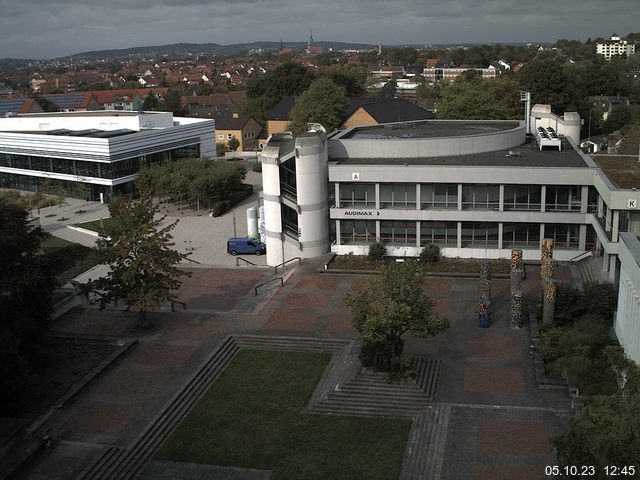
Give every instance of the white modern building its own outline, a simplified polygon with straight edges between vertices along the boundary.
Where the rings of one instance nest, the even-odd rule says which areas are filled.
[[[69,196],[86,196],[90,199],[107,201],[115,193],[130,194],[134,193],[133,181],[141,167],[167,163],[183,158],[216,157],[214,126],[213,120],[174,117],[170,112],[149,112],[93,111],[89,112],[47,113],[19,115],[0,119],[0,187],[34,191],[45,191],[53,186],[61,186]],[[89,185],[88,189],[78,187],[82,184]]]
[[[609,61],[612,57],[617,56],[625,55],[628,57],[635,53],[635,44],[629,44],[627,40],[623,40],[615,33],[610,39],[596,45],[596,53],[604,56],[605,60]]]
[[[535,105],[532,109],[529,136],[523,121],[449,121],[433,120],[355,127],[329,134],[317,130],[294,139],[290,134],[273,135],[262,154],[267,258],[269,265],[276,265],[295,256],[312,257],[328,252],[366,254],[371,243],[378,240],[386,244],[387,254],[397,256],[417,256],[424,246],[431,243],[439,245],[446,256],[468,258],[508,258],[512,248],[523,249],[525,259],[538,260],[542,238],[552,238],[555,242],[554,257],[558,260],[569,260],[589,251],[602,255],[602,270],[614,281],[619,270],[619,231],[640,231],[640,188],[619,188],[594,160],[577,149],[574,139],[579,139],[579,116],[565,112],[564,117],[555,117],[547,107]]]
[[[640,365],[640,236],[636,233],[621,233],[620,250],[619,254],[621,262],[617,311],[614,326],[616,335],[627,356]]]

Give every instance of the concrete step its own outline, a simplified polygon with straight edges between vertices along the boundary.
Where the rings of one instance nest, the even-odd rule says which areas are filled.
[[[322,402],[308,411],[312,412],[326,414],[346,416],[366,416],[364,417],[376,416],[392,418],[412,418],[423,412],[427,408],[420,409],[414,408],[410,409],[404,408],[391,408],[388,406],[376,406],[369,404],[363,404],[359,403],[351,405],[349,404],[339,404],[331,402]]]
[[[413,423],[400,477],[403,480],[441,480],[442,474],[443,460],[451,409],[450,405],[442,404],[437,404],[434,409],[426,412],[416,417]]]
[[[150,457],[160,444],[223,371],[239,350],[238,346],[232,337],[227,337],[216,349],[198,371],[193,374],[184,385],[148,425],[127,449],[123,449],[111,454],[106,454],[89,469],[84,474],[83,478],[94,480],[116,480],[134,477]]]

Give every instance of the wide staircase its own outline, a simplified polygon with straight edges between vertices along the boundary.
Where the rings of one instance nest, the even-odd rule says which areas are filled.
[[[308,408],[309,411],[329,414],[344,415],[398,417],[412,418],[423,413],[429,409],[433,403],[441,364],[440,360],[426,357],[414,357],[412,361],[411,368],[416,374],[414,379],[407,379],[400,382],[388,383],[384,374],[367,369],[361,368],[350,378],[341,383],[336,383],[333,388],[327,391],[325,396],[316,403],[312,403]]]
[[[601,266],[602,258],[600,257],[588,256],[575,264],[581,276],[583,283],[592,282],[601,282],[609,280],[603,277],[601,270]]]

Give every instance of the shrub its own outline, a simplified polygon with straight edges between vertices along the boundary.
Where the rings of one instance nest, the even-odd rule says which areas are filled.
[[[440,247],[434,244],[429,244],[422,248],[420,255],[420,261],[422,262],[434,264],[439,262],[441,258],[441,254]]]
[[[584,304],[582,292],[580,289],[562,283],[557,286],[555,314],[554,320],[557,325],[571,325],[582,316],[584,309]]]
[[[370,260],[377,261],[382,260],[385,254],[386,248],[382,242],[375,242],[371,244],[370,243],[368,256]]]
[[[262,163],[260,162],[256,162],[252,167],[252,171],[260,173],[262,172]]]
[[[402,356],[395,356],[391,358],[390,367],[389,371],[385,377],[385,380],[389,383],[399,382],[405,379],[410,378],[416,378],[416,372],[410,369],[411,363],[409,358]]]
[[[232,205],[230,200],[226,200],[222,201],[219,201],[214,203],[212,207],[212,212],[214,217],[217,217],[223,215],[226,211],[230,209]]]
[[[216,143],[216,156],[219,157],[224,157],[226,152],[226,145],[223,143]]]
[[[611,326],[613,321],[614,312],[617,307],[617,287],[613,283],[605,282],[586,282],[583,287],[583,299],[584,311],[589,313],[598,315],[606,322],[607,326]]]

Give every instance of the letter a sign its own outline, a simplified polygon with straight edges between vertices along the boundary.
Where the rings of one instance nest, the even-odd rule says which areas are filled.
[[[352,173],[352,180],[354,181],[358,181],[360,180],[360,176],[359,173],[354,173],[356,172]]]
[[[634,209],[638,208],[638,201],[635,199],[628,199],[628,204],[627,208],[632,209]]]

